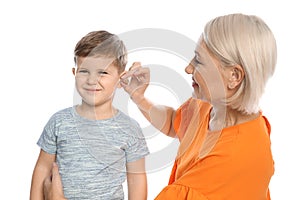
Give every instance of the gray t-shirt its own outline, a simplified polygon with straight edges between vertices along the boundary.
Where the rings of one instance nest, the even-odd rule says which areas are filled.
[[[126,163],[135,161],[144,157],[149,153],[145,139],[139,124],[134,120],[120,111],[112,118],[101,120],[91,120],[81,117],[76,111],[74,106],[60,111],[54,114],[50,119],[44,128],[43,132],[38,141],[38,145],[46,152],[50,154],[56,154],[60,172],[62,178],[64,193],[67,199],[88,199],[90,200],[95,199],[100,200],[124,199],[124,195],[122,185],[126,178]]]

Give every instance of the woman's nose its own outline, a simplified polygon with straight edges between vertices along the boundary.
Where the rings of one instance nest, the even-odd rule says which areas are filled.
[[[186,65],[185,72],[188,74],[193,74],[194,70],[194,68],[191,63],[187,66]]]

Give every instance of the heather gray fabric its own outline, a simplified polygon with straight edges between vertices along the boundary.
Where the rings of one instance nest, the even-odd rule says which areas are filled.
[[[46,152],[50,154],[57,154],[57,160],[64,188],[64,193],[67,199],[90,199],[88,200],[97,199],[124,199],[122,184],[126,178],[126,162],[132,162],[142,158],[149,154],[145,139],[139,124],[134,120],[120,111],[112,118],[103,120],[89,120],[78,115],[74,106],[60,111],[54,114],[50,119],[44,128],[43,132],[38,141],[38,145]]]

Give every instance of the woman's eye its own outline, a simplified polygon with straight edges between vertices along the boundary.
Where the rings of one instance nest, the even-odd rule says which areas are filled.
[[[192,60],[192,65],[194,65],[194,67],[195,67],[200,64],[198,60],[197,60],[195,56]]]
[[[203,63],[196,57],[194,58],[196,63],[201,65]]]

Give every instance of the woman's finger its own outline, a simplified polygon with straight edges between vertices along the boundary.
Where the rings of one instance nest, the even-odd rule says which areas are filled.
[[[136,68],[141,67],[141,62],[133,62],[132,66],[129,68],[129,72],[130,71]]]

